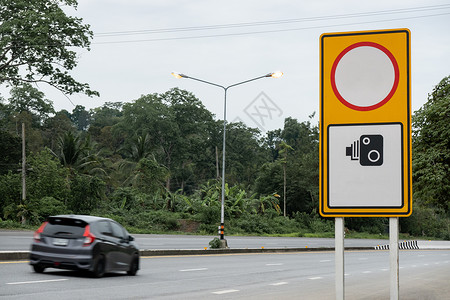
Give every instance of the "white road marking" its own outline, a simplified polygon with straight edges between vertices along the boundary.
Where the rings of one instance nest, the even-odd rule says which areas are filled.
[[[29,284],[40,283],[57,282],[69,280],[67,279],[54,279],[52,280],[45,280],[35,281],[19,282],[6,283],[6,284],[11,285]]]
[[[390,269],[384,268],[382,269],[380,270],[382,271],[388,271]]]
[[[237,292],[240,290],[225,290],[221,291],[213,292],[213,294],[215,294],[220,295],[230,293]]]
[[[207,268],[197,268],[195,269],[188,269],[178,270],[181,272],[187,272],[200,271],[204,271],[209,269]]]
[[[368,274],[372,273],[372,271],[364,271],[363,274]]]
[[[314,280],[323,279],[323,277],[312,277],[307,279],[311,280]]]
[[[287,282],[279,282],[270,284],[272,286],[276,286],[285,285],[289,283]]]
[[[331,262],[331,260],[320,260],[320,263],[329,262]]]
[[[266,266],[279,266],[284,264],[282,263],[270,263],[266,264]]]

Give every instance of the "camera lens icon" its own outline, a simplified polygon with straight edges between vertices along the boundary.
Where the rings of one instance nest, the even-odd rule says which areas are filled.
[[[346,156],[350,156],[352,160],[359,160],[361,166],[381,166],[383,163],[383,135],[362,135],[359,140],[355,141],[350,147],[346,147]]]

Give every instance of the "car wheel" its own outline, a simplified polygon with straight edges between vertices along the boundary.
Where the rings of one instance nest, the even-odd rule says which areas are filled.
[[[105,257],[102,255],[98,255],[95,259],[94,263],[93,276],[96,278],[100,278],[104,276],[105,272],[105,268],[106,264]]]
[[[139,268],[139,258],[136,256],[135,255],[130,265],[130,268],[128,272],[127,270],[127,274],[131,276],[135,276]]]
[[[42,273],[44,272],[46,268],[43,266],[39,264],[35,264],[37,265],[33,265],[33,268],[36,273]]]

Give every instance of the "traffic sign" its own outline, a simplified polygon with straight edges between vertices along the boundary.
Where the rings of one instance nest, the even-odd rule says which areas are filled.
[[[411,163],[410,36],[409,29],[330,33],[322,34],[320,39],[321,75],[320,126],[320,212],[322,216],[335,217],[363,216],[368,217],[385,216],[392,217],[409,216],[412,212]]]

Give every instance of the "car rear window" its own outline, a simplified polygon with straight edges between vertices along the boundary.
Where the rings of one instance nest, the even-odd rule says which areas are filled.
[[[46,225],[42,234],[54,236],[60,235],[71,236],[82,236],[85,230],[87,223],[81,220],[76,219],[64,218],[49,218],[47,226]]]

